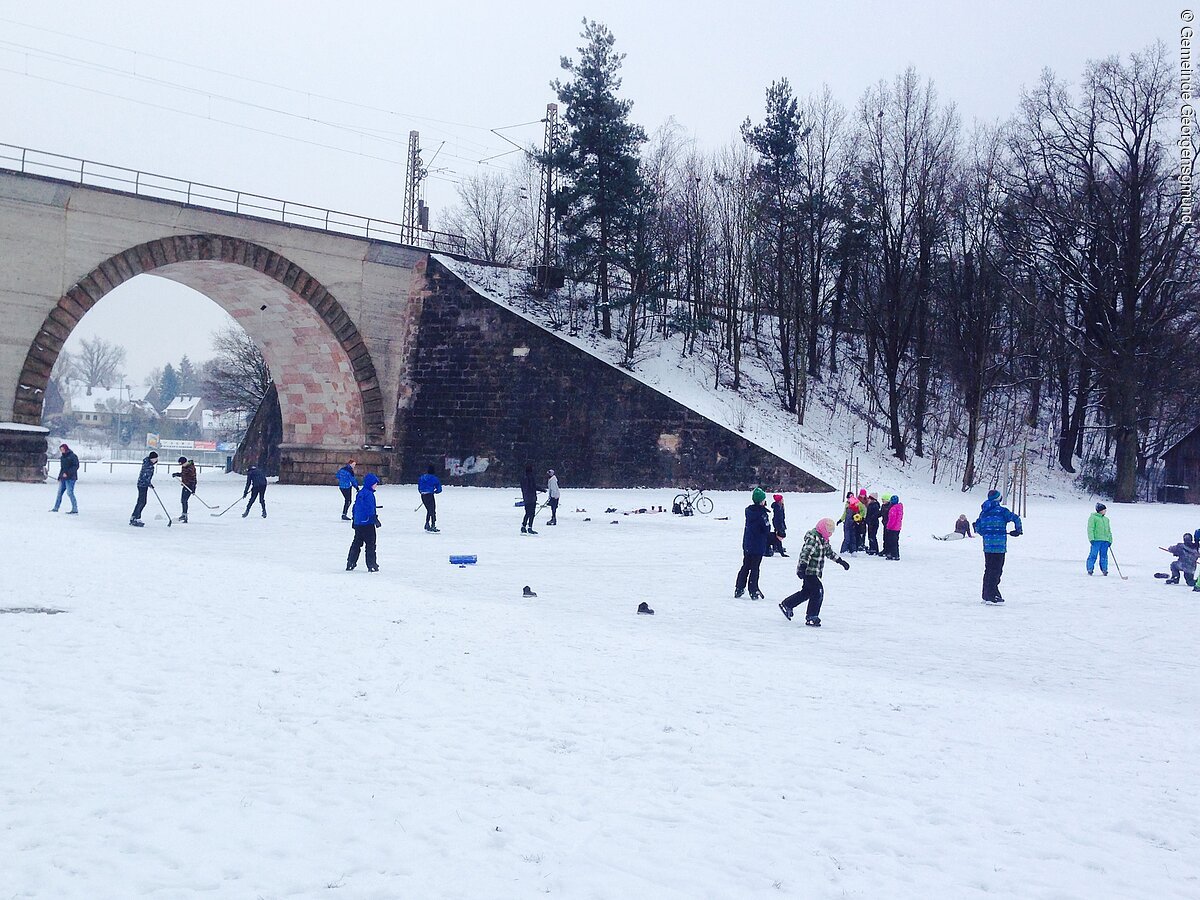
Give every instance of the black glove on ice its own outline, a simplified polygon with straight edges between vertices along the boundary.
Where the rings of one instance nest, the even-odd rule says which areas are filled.
[[[847,561],[843,559],[838,560],[839,565],[841,565],[844,570],[849,571],[851,565]]]
[[[1010,537],[1018,537],[1023,535],[1023,531],[1019,530],[1016,530],[1008,533]]]

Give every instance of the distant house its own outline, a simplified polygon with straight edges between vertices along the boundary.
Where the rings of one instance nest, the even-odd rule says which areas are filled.
[[[112,389],[97,387],[93,387],[89,393],[80,388],[63,398],[63,413],[72,415],[85,427],[105,428],[111,426],[115,419],[124,416],[140,416],[147,419],[158,419],[158,414],[152,405],[145,401],[136,399],[130,401],[128,392],[123,388]]]
[[[1168,502],[1200,503],[1200,426],[1199,425],[1161,454],[1165,464],[1165,478],[1163,490],[1163,499]]]
[[[200,426],[203,416],[203,398],[192,396],[176,396],[163,411],[163,419],[180,422],[193,422]]]
[[[114,417],[127,409],[129,401],[127,392],[122,388],[113,389],[98,387],[92,387],[89,393],[79,388],[64,398],[63,412],[74,416],[83,426],[104,428],[112,424]]]

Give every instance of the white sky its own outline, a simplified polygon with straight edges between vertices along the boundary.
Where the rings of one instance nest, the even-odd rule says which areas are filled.
[[[607,23],[625,54],[623,96],[634,101],[633,118],[651,132],[672,116],[706,148],[733,140],[744,117],[760,118],[765,87],[785,75],[802,96],[829,84],[835,96],[851,108],[867,86],[913,65],[958,106],[964,121],[1004,119],[1015,110],[1021,86],[1033,83],[1044,65],[1075,79],[1088,59],[1131,52],[1161,39],[1177,53],[1180,5],[1163,2],[1046,2],[893,4],[685,0],[570,2],[490,2],[302,4],[277,0],[191,4],[64,0],[49,5],[0,0],[0,141],[386,219],[399,219],[408,130],[420,130],[427,165],[441,144],[426,191],[435,218],[455,201],[454,182],[481,169],[478,160],[513,149],[488,130],[538,120],[554,97],[548,82],[560,76],[559,56],[576,56],[583,16]],[[156,331],[143,337],[156,355],[206,357],[206,341],[173,348],[174,335]],[[503,130],[514,141],[540,143],[543,128],[537,124]],[[128,346],[132,365],[137,337],[126,333],[105,335]],[[512,154],[487,165],[500,168],[517,163]]]

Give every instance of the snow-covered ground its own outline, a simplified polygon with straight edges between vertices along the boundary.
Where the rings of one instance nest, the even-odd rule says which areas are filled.
[[[764,602],[731,599],[747,494],[719,494],[711,517],[604,514],[671,502],[671,491],[571,491],[566,471],[560,525],[523,538],[512,490],[448,489],[439,499],[441,535],[424,534],[413,486],[384,486],[379,574],[342,571],[349,538],[336,488],[270,487],[268,520],[193,508],[193,522],[168,529],[149,506],[144,530],[127,527],[134,473],[88,472],[78,486],[81,516],[47,515],[55,486],[0,484],[0,608],[59,608],[66,612],[0,614],[0,895],[6,898],[188,897],[525,898],[863,897],[1194,898],[1200,895],[1200,699],[1196,654],[1200,595],[1151,578],[1170,558],[1158,549],[1200,523],[1194,507],[1111,507],[1117,554],[1128,581],[1084,574],[1086,502],[1036,500],[1008,558],[1002,608],[979,604],[980,543],[931,541],[982,500],[935,492],[907,497],[901,563],[856,557],[848,574],[828,565],[822,629],[784,620],[775,603],[798,586],[792,558],[763,560]],[[791,551],[819,515],[838,513],[835,495],[787,496]],[[242,479],[204,475],[200,495],[222,508],[239,495]],[[474,567],[449,566],[449,553],[478,553]],[[163,499],[176,510],[176,482],[160,476]],[[633,614],[640,599],[658,610],[653,618]]]

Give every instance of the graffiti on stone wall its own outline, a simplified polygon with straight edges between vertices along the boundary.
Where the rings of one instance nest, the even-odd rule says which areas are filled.
[[[489,466],[489,458],[470,456],[464,459],[445,457],[445,469],[450,475],[455,477],[480,474],[486,472]]]

